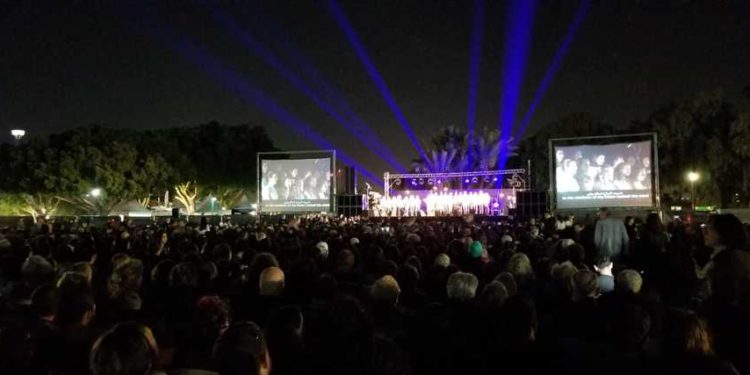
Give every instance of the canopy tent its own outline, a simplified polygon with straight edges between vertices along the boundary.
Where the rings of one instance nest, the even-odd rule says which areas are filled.
[[[151,210],[145,207],[139,202],[136,200],[132,200],[127,202],[122,203],[115,207],[112,212],[113,215],[120,215],[130,217],[150,217],[152,214]]]

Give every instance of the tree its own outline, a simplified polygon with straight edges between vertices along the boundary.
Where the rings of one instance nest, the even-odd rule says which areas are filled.
[[[745,142],[750,139],[750,127],[747,114],[740,114],[733,105],[725,101],[720,91],[710,93],[702,93],[691,99],[678,103],[668,105],[656,111],[644,122],[635,124],[635,129],[654,131],[658,133],[659,161],[661,189],[664,194],[677,197],[685,195],[689,186],[684,178],[688,170],[696,170],[702,175],[696,186],[697,201],[729,207],[733,205],[737,193],[747,196],[750,191],[750,173],[746,167],[750,161],[750,151]]]
[[[500,168],[498,164],[502,145],[507,144],[506,150],[510,156],[515,156],[516,147],[512,144],[513,138],[503,139],[499,130],[483,128],[470,140],[465,130],[450,126],[443,129],[433,137],[431,143],[434,148],[427,152],[426,158],[415,159],[413,168],[415,171],[437,173],[485,170],[494,170]]]
[[[36,223],[39,217],[44,217],[48,215],[53,215],[56,213],[61,202],[60,198],[53,196],[38,194],[33,195],[29,194],[23,194],[22,197],[24,204],[21,208],[20,212],[29,214],[32,218],[34,223]]]
[[[176,193],[175,195],[175,199],[182,204],[186,211],[187,215],[192,215],[195,213],[196,203],[196,199],[198,196],[198,188],[195,183],[187,182],[177,185],[175,188]]]

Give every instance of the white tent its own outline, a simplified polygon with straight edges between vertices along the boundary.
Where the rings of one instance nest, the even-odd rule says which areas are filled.
[[[116,215],[120,215],[130,217],[150,217],[152,214],[151,210],[145,207],[139,202],[135,200],[132,200],[127,202],[122,203],[115,207],[111,214]]]

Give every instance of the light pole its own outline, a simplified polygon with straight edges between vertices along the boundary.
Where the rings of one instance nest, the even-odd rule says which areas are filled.
[[[689,179],[691,186],[691,212],[694,212],[695,208],[695,196],[694,192],[695,188],[695,182],[699,180],[700,176],[697,172],[693,171],[692,171],[687,174],[688,181]]]

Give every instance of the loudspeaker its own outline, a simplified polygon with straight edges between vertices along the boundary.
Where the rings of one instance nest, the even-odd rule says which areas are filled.
[[[547,191],[518,191],[516,194],[516,199],[517,207],[516,212],[519,217],[525,218],[542,216],[549,210],[549,197]]]
[[[355,167],[348,166],[344,168],[344,188],[341,192],[342,194],[353,195],[357,194],[357,172]]]
[[[360,216],[363,212],[363,195],[336,195],[336,210],[337,214],[347,216]]]
[[[180,212],[179,208],[173,208],[172,211],[172,218],[176,219],[179,218],[180,214]]]

